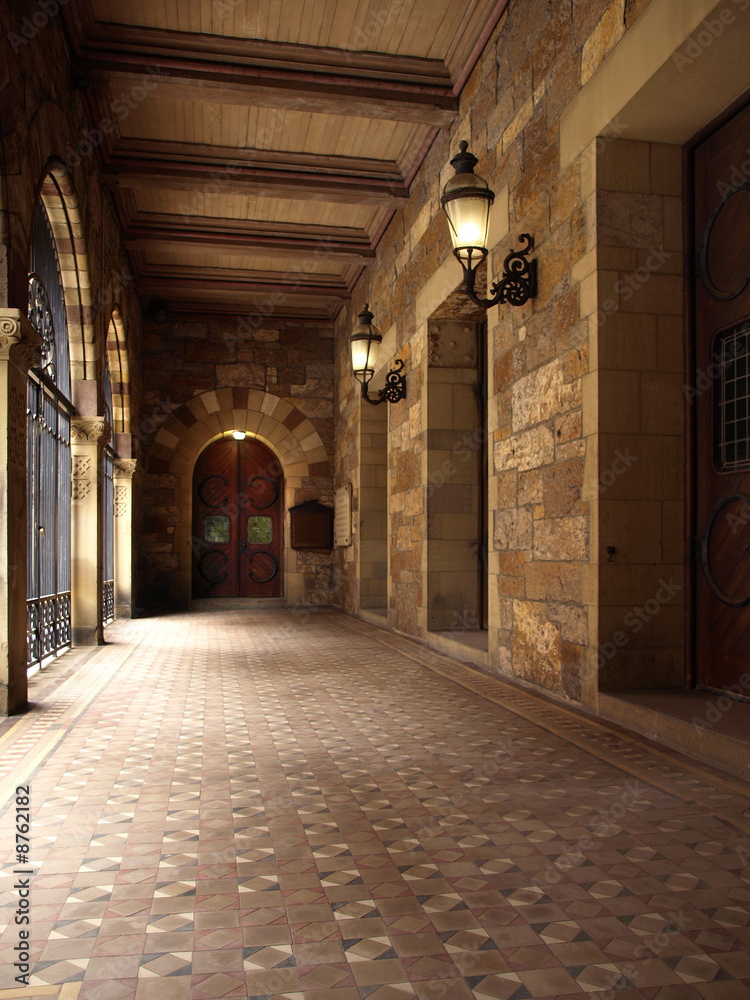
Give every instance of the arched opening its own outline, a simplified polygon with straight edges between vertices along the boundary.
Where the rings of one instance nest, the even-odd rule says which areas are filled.
[[[40,366],[29,372],[27,394],[27,668],[33,670],[69,646],[71,641],[71,503],[72,499],[71,418],[73,414],[70,360],[64,290],[57,248],[46,206],[39,198],[29,250],[28,318],[43,340]]]
[[[71,644],[88,644],[101,641],[101,546],[99,509],[101,488],[100,447],[109,430],[102,416],[88,416],[99,396],[97,381],[100,376],[95,343],[89,269],[80,206],[68,172],[60,161],[51,160],[43,177],[29,244],[29,297],[28,318],[42,338],[42,361],[29,377],[27,416],[28,431],[27,482],[29,534],[27,548],[28,579],[27,630],[28,665],[33,669]]]
[[[283,476],[281,466],[274,453],[257,439],[236,432],[211,443],[198,457],[193,474],[193,572],[192,593],[194,599],[217,598],[279,598],[283,596]]]

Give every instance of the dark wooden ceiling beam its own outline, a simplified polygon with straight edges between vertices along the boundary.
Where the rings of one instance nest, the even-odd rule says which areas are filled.
[[[162,250],[167,249],[198,250],[210,253],[227,253],[252,251],[305,258],[313,257],[320,260],[354,261],[362,263],[374,258],[375,252],[371,245],[324,238],[313,239],[269,234],[247,233],[235,233],[162,227],[132,227],[123,234],[123,245],[129,250]]]
[[[174,163],[166,161],[138,160],[122,161],[118,160],[104,164],[104,172],[110,183],[123,188],[181,191],[198,196],[219,193],[297,199],[349,204],[366,204],[390,208],[402,206],[408,198],[408,188],[402,183],[373,178],[355,178],[347,175],[323,174],[319,175],[293,170],[276,170],[228,167],[219,171],[212,165]],[[203,206],[196,204],[192,212],[188,197],[184,215],[203,215]]]
[[[305,72],[321,76],[326,74],[368,80],[429,87],[453,88],[453,82],[443,59],[400,55],[363,49],[346,49],[195,32],[186,32],[134,24],[97,22],[86,0],[76,0],[68,7],[62,7],[63,15],[75,55],[84,57],[106,51],[126,56],[137,55],[145,57],[146,62],[169,57],[222,65],[249,66],[276,71]]]
[[[113,82],[121,81],[130,89],[146,81],[154,86],[149,97],[203,103],[208,102],[243,107],[255,106],[312,113],[417,123],[435,127],[449,127],[455,119],[459,102],[449,88],[380,81],[363,80],[356,77],[230,65],[220,66],[205,61],[174,59],[154,59],[138,54],[122,54],[112,52],[78,57],[77,68],[80,73]]]
[[[266,150],[199,143],[149,139],[118,136],[111,152],[106,155],[107,162],[115,163],[120,159],[150,159],[180,163],[199,163],[208,165],[218,172],[227,166],[269,169],[300,169],[318,173],[327,170],[333,173],[355,176],[373,177],[398,183],[404,179],[397,161],[339,155],[325,155],[295,151]],[[99,120],[107,115],[103,101],[101,107],[96,107],[96,116]],[[417,142],[423,141],[427,130],[416,129]]]

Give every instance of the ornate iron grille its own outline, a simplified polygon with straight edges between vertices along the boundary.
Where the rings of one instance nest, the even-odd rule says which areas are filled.
[[[56,248],[47,213],[41,198],[38,203],[36,217],[31,239],[29,270],[29,307],[28,318],[43,340],[41,370],[54,384],[66,399],[70,400],[71,386],[68,336],[63,285]]]
[[[30,373],[27,388],[27,661],[29,667],[42,666],[46,660],[71,645],[71,465],[70,424],[73,408],[69,400],[71,388],[68,339],[63,288],[55,244],[46,210],[40,199],[31,240],[29,274],[29,320],[44,340],[40,370]]]
[[[750,468],[750,324],[745,323],[740,326],[721,334],[716,343],[714,355],[718,361],[720,373],[718,380],[716,398],[717,411],[715,423],[716,436],[715,445],[717,466],[720,471],[729,472]]]

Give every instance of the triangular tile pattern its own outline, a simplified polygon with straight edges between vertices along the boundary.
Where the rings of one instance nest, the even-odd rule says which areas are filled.
[[[3,723],[5,765],[26,780],[23,768],[49,751],[32,775],[33,975],[23,1000],[213,1000],[220,997],[312,1000],[514,1000],[616,995],[624,1000],[750,1000],[750,835],[747,787],[539,699],[377,629],[320,608],[305,620],[292,611],[218,612],[118,624],[108,630],[111,643],[69,670],[65,656],[46,673],[42,697],[28,717]],[[10,920],[0,936],[0,1000],[9,995],[16,929]]]

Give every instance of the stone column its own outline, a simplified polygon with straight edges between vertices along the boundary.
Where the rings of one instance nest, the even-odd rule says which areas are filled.
[[[41,339],[20,310],[3,308],[0,312],[0,444],[0,495],[4,502],[0,503],[0,714],[10,714],[21,710],[27,703],[26,602],[26,554],[27,524],[26,494],[26,385],[29,366],[38,362]]]
[[[134,561],[135,481],[141,478],[144,470],[135,459],[116,459],[114,466],[114,537],[115,589],[115,618],[131,618],[133,610],[133,590],[132,586]]]
[[[102,524],[101,497],[102,453],[109,438],[110,428],[103,416],[74,417],[71,422],[72,485],[71,562],[72,636],[73,646],[103,644],[103,617],[101,596],[103,583]]]

